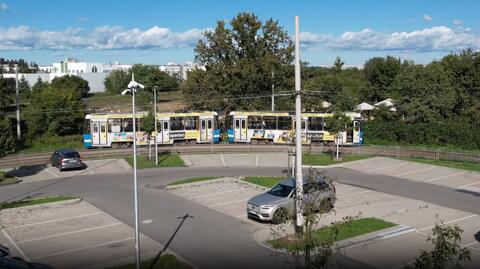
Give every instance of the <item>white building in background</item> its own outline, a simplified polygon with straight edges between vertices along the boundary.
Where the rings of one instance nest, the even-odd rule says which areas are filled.
[[[53,67],[51,73],[73,74],[90,73],[104,73],[104,68],[102,63],[98,63],[82,62],[78,61],[78,59],[74,58],[67,58],[66,60],[58,63],[53,63]]]
[[[202,69],[205,70],[204,66],[197,62],[186,62],[182,64],[168,63],[165,65],[159,65],[159,69],[162,71],[167,73],[172,76],[177,77],[183,80],[187,79],[188,72],[198,68],[198,69]]]
[[[103,72],[108,73],[109,73],[115,70],[129,71],[132,67],[132,65],[130,64],[121,64],[118,62],[114,62],[112,65],[112,63],[103,66]]]

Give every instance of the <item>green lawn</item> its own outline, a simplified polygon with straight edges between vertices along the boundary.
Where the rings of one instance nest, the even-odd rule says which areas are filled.
[[[374,218],[364,218],[355,220],[347,225],[343,225],[339,227],[339,232],[337,236],[334,241],[339,241],[354,237],[373,232],[392,227],[397,225],[389,222]],[[272,240],[267,241],[267,243],[277,248],[281,248],[290,250],[294,250],[296,248],[303,248],[302,244],[300,241],[297,246],[294,239],[287,237],[278,239]],[[327,240],[332,237],[333,229],[330,225],[316,230],[312,235],[319,240]]]
[[[5,176],[7,175],[4,172],[0,171],[0,186],[4,185],[15,184],[19,182],[19,180],[17,178]]]
[[[174,255],[166,254],[160,257],[153,268],[156,269],[165,269],[169,268],[174,269],[190,269],[191,267],[177,259]],[[113,267],[108,268],[110,269],[133,269],[135,268],[135,264],[130,264],[126,265],[119,266]],[[153,260],[153,259],[150,260],[141,262],[140,267],[140,268],[145,269],[151,268],[150,267]]]
[[[44,204],[54,202],[64,201],[67,200],[75,199],[78,197],[70,196],[50,196],[48,197],[44,197],[40,198],[30,199],[23,200],[11,202],[6,202],[0,203],[0,210],[4,209],[21,207],[26,206]]]
[[[58,149],[63,148],[83,148],[83,139],[81,135],[73,135],[71,136],[43,136],[31,141],[27,141],[16,153],[27,153],[48,152],[52,152]]]
[[[480,171],[480,164],[469,163],[459,162],[447,161],[439,160],[435,160],[420,158],[402,158],[400,159],[416,162],[434,165],[465,170],[472,171]]]
[[[286,178],[284,177],[275,177],[259,176],[256,176],[252,177],[247,177],[244,179],[243,180],[251,183],[263,186],[269,188],[271,187],[280,181]]]
[[[369,158],[369,156],[350,155],[346,155],[343,157],[343,161],[341,161],[337,162],[333,161],[332,156],[331,154],[303,154],[303,164],[306,165],[313,165],[324,166],[333,164],[338,163],[347,162],[365,159]]]
[[[185,164],[178,154],[159,154],[158,161],[159,159],[159,164],[157,167],[153,156],[151,161],[145,156],[137,156],[137,168],[140,169],[152,168],[165,167],[183,167],[187,166]],[[124,159],[129,163],[132,168],[133,166],[133,156],[129,156]]]
[[[219,178],[220,177],[207,176],[205,177],[201,177],[189,178],[176,181],[167,185],[170,185],[168,186],[175,185],[190,183],[197,182],[210,180]]]

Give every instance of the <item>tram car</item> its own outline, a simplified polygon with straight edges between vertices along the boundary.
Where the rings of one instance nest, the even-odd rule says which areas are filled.
[[[216,112],[198,112],[176,113],[157,113],[157,133],[148,134],[142,128],[141,119],[147,116],[148,112],[138,112],[136,115],[136,133],[138,145],[147,145],[149,137],[154,137],[154,141],[159,144],[167,145],[175,143],[187,143],[191,144],[200,143],[215,143],[219,142],[220,136],[220,131],[217,126],[218,117]],[[110,147],[114,148],[127,147],[133,145],[133,122],[131,113],[103,113],[101,114],[87,114],[85,118],[85,132],[83,136],[83,140],[85,148]]]

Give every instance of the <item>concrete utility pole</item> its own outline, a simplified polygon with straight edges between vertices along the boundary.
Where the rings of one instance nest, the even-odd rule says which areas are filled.
[[[272,107],[271,109],[273,113],[275,110],[275,90],[274,75],[274,71],[272,71],[272,87],[271,85],[272,89]]]
[[[303,185],[302,162],[302,139],[301,120],[301,91],[300,56],[299,26],[299,17],[295,15],[295,80],[296,102],[296,129],[295,133],[296,139],[296,149],[295,153],[296,159],[295,171],[296,187],[295,207],[296,211],[296,227],[297,231],[301,231],[303,226],[304,221],[302,211],[303,201],[302,203],[303,195]]]
[[[21,131],[20,112],[20,106],[19,89],[18,70],[18,65],[15,69],[15,74],[16,74],[15,78],[16,84],[15,89],[16,87],[16,112],[17,130],[17,139],[20,140],[21,138]]]
[[[158,167],[158,143],[157,138],[158,138],[157,119],[157,99],[156,95],[157,89],[159,87],[155,86],[153,87],[154,93],[154,122],[155,140],[154,138],[155,144],[155,162]]]

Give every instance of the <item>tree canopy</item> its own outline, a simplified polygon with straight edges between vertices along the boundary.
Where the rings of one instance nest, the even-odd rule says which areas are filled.
[[[90,90],[90,88],[87,81],[84,79],[80,77],[72,75],[67,75],[63,76],[54,78],[51,82],[51,87],[58,89],[66,89],[75,91],[79,92],[80,96],[83,97],[87,97]]]
[[[273,83],[277,91],[285,89],[281,67],[290,64],[293,59],[293,50],[292,41],[289,35],[273,18],[263,22],[255,15],[251,13],[240,13],[230,21],[228,26],[225,21],[218,21],[215,29],[204,32],[204,40],[200,40],[195,47],[195,59],[205,65],[206,70],[196,70],[190,73],[182,88],[183,93],[189,107],[195,109],[201,109],[207,107],[218,110],[225,111],[236,109],[265,109],[270,104],[270,96]]]

